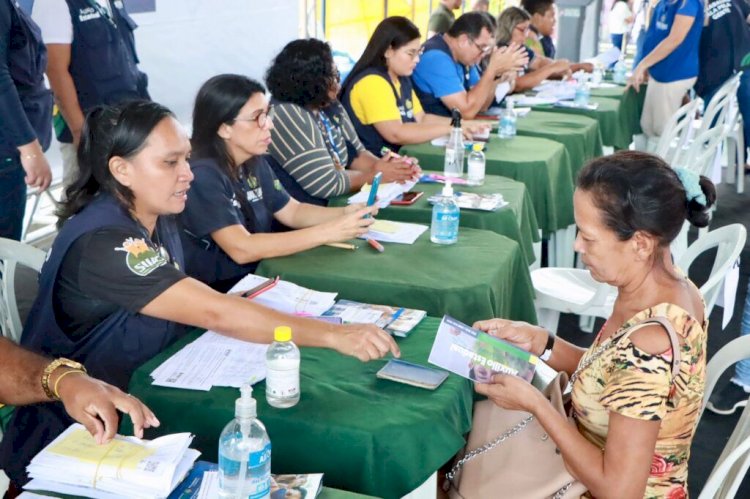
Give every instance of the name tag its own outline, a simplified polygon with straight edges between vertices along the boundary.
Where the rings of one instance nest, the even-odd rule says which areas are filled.
[[[669,27],[667,23],[666,22],[658,21],[656,23],[656,28],[659,30],[668,30]]]
[[[92,7],[87,7],[79,10],[79,22],[83,22],[95,19],[101,18],[101,14],[97,10]]]

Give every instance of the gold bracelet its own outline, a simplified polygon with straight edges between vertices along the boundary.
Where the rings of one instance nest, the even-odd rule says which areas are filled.
[[[54,384],[53,393],[56,400],[61,400],[58,390],[58,386],[60,381],[67,375],[72,373],[85,374],[87,373],[84,370],[72,369],[64,372],[57,378]]]
[[[64,366],[76,370],[86,372],[85,367],[80,363],[64,358],[59,358],[54,360],[47,365],[43,371],[41,378],[41,385],[47,397],[52,400],[59,400],[52,391],[49,386],[49,380],[52,373],[59,367]]]

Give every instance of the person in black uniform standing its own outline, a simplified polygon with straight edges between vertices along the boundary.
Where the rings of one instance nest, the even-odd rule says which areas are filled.
[[[48,78],[61,114],[55,117],[55,127],[63,155],[64,182],[68,186],[72,181],[76,167],[75,152],[86,112],[97,105],[110,105],[137,99],[150,99],[147,89],[147,76],[137,68],[139,61],[135,46],[134,31],[137,25],[128,14],[121,0],[46,0],[36,2],[32,11],[33,18],[41,28],[44,42],[47,46],[49,57]]]
[[[45,48],[42,42],[39,29],[14,0],[0,0],[0,123],[0,223],[0,237],[20,240],[26,201],[26,185],[44,190],[50,185],[52,177],[51,170],[43,152],[49,145],[51,136],[50,124],[52,105],[51,95],[44,85],[44,73],[47,61]]]

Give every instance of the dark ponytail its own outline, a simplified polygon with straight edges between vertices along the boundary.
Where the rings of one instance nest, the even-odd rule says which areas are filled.
[[[112,175],[109,169],[109,159],[117,156],[127,159],[131,158],[142,150],[150,133],[165,117],[175,117],[170,110],[159,104],[148,101],[133,101],[116,106],[100,106],[93,109],[87,114],[81,133],[81,139],[77,150],[78,170],[75,180],[65,191],[65,199],[57,210],[59,228],[65,221],[83,209],[101,192],[109,193],[131,210],[133,202],[133,194],[131,190],[117,181]]]

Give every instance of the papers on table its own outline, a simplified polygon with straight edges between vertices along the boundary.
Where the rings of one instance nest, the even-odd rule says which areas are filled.
[[[381,220],[377,220],[370,226],[370,230],[359,238],[366,239],[373,239],[377,241],[405,244],[413,244],[420,235],[428,229],[428,226],[424,225],[400,222]]]
[[[555,99],[555,101],[564,100],[569,100],[574,99],[576,90],[576,85],[575,81],[553,81],[547,80],[533,89],[537,92],[536,97],[541,98]]]
[[[530,107],[542,105],[547,105],[554,104],[558,99],[554,97],[547,97],[527,96],[525,95],[515,100],[516,104],[520,106],[530,106]]]
[[[406,337],[419,323],[426,315],[426,311],[421,310],[369,304],[346,300],[340,300],[324,315],[330,317],[340,317],[345,324],[374,324],[384,329],[395,336]]]
[[[608,82],[602,82],[597,84],[591,83],[590,84],[590,88],[595,89],[612,88],[619,87],[621,86],[614,83]]]
[[[555,106],[558,107],[568,108],[581,109],[596,110],[600,104],[596,103],[590,103],[583,106],[578,104],[573,101],[560,101],[555,103]]]
[[[248,342],[224,336],[209,330],[193,342],[187,345],[164,362],[151,373],[154,385],[176,388],[208,391],[214,386],[240,387],[244,382],[257,383],[266,377],[265,358],[268,345]]]
[[[378,207],[383,208],[387,207],[394,199],[411,190],[416,185],[416,181],[409,181],[402,184],[394,182],[381,184],[378,189],[376,203]],[[348,198],[348,204],[362,203],[366,203],[368,199],[370,186],[368,184],[361,189],[358,193]]]
[[[461,209],[471,209],[485,211],[495,211],[509,204],[504,201],[502,194],[485,194],[461,192],[454,192],[456,202]],[[436,195],[428,198],[428,202],[434,205],[441,196]]]
[[[503,82],[496,85],[495,96],[495,102],[500,103],[507,96],[510,91],[511,87],[509,82]]]
[[[602,67],[606,68],[612,65],[619,59],[621,52],[618,47],[612,47],[606,51],[601,53],[594,57],[586,60],[583,62],[589,62],[595,65],[599,65]]]
[[[150,441],[117,435],[108,445],[98,445],[82,425],[76,423],[72,425],[33,458],[27,469],[32,480],[24,487],[29,490],[41,491],[96,498],[112,499],[131,498],[166,498],[186,475],[199,455],[199,451],[188,449],[193,437],[188,433],[173,434]]]
[[[337,293],[318,292],[287,281],[279,280],[275,286],[263,292],[251,300],[254,302],[285,313],[309,316],[318,316],[333,306]],[[231,288],[229,294],[241,293],[251,289],[267,280],[267,278],[252,274],[248,274]]]

